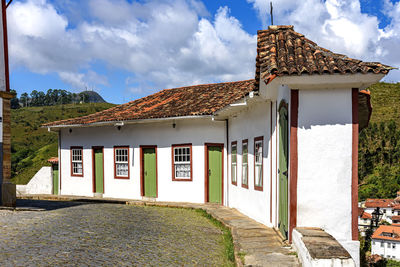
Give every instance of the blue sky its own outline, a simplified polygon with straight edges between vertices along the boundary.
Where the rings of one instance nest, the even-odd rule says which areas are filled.
[[[165,88],[204,83],[240,80],[254,78],[254,68],[256,48],[256,31],[269,25],[269,1],[263,0],[150,0],[146,1],[120,0],[91,0],[81,1],[59,0],[14,0],[8,10],[9,43],[11,72],[10,77],[11,87],[19,93],[56,88],[79,92],[86,89],[98,91],[108,102],[123,103],[149,94]],[[325,48],[367,61],[378,61],[396,67],[400,66],[400,53],[398,47],[400,40],[400,2],[392,0],[302,0],[274,0],[274,24],[293,24],[295,29]],[[393,71],[385,80],[397,83],[400,79],[399,71]]]

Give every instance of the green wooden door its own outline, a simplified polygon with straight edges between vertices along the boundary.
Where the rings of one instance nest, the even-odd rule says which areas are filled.
[[[59,193],[59,174],[58,165],[54,164],[53,165],[53,193],[54,195],[58,195]]]
[[[279,175],[279,229],[284,237],[288,238],[288,113],[286,108],[282,107],[279,112],[279,171],[278,169]]]
[[[156,155],[155,148],[143,148],[143,164],[144,186],[144,196],[149,197],[157,197],[156,164]]]
[[[209,202],[222,204],[222,147],[218,146],[208,146],[208,152],[209,180],[208,185],[209,183]]]
[[[103,156],[103,149],[101,148],[96,148],[94,151],[94,155],[95,159],[94,164],[95,162],[95,193],[104,193],[104,189],[103,184],[104,179]]]

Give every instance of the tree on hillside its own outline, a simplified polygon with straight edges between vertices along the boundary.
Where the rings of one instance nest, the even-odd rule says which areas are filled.
[[[27,93],[26,92],[22,94],[21,95],[19,102],[23,104],[22,105],[23,107],[27,107],[29,103],[29,97]]]
[[[379,124],[373,123],[360,133],[359,146],[359,182],[360,186],[359,195],[361,200],[368,198],[391,198],[396,196],[396,192],[400,190],[400,131],[394,121],[390,121],[387,123],[382,122]]]
[[[19,100],[17,97],[17,93],[16,90],[12,89],[9,91],[14,94],[14,96],[11,100],[10,102],[11,106],[12,109],[16,109],[20,107]]]

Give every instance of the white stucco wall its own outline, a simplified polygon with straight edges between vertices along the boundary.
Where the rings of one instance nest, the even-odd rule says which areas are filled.
[[[33,177],[29,182],[27,185],[17,185],[16,189],[18,194],[52,194],[52,187],[53,183],[52,178],[52,168],[48,166],[45,166],[40,169]]]
[[[92,146],[104,146],[104,197],[126,198],[133,199],[141,199],[140,188],[140,145],[157,145],[158,201],[182,201],[198,203],[204,203],[204,166],[205,160],[204,143],[225,143],[225,122],[208,119],[192,119],[190,120],[176,120],[176,128],[172,128],[172,122],[159,122],[148,124],[132,124],[123,126],[119,131],[117,127],[109,126],[105,127],[73,128],[71,134],[67,128],[62,131],[61,152],[61,194],[72,195],[93,196],[92,187]],[[184,143],[192,143],[192,153],[193,181],[172,181],[171,144],[182,144]],[[114,179],[114,146],[120,146],[129,144],[130,166],[130,179]],[[84,177],[71,177],[70,168],[70,146],[83,146],[83,153]],[[226,152],[224,148],[224,194],[226,203]]]
[[[375,254],[383,256],[383,257],[393,259],[400,260],[400,242],[394,241],[376,239],[372,239],[371,246],[371,254],[375,256]],[[393,248],[393,243],[395,246],[395,248]]]
[[[279,139],[276,138],[279,136],[279,125],[276,124],[279,119],[278,109],[281,101],[285,101],[288,105],[290,102],[290,89],[283,85],[278,87],[276,94],[276,99],[268,100],[250,104],[248,109],[232,117],[229,121],[229,152],[232,141],[237,141],[238,149],[237,163],[238,167],[237,185],[232,185],[230,174],[231,170],[229,165],[229,206],[236,208],[243,213],[256,220],[270,227],[278,227],[278,216],[279,188],[277,171],[279,163]],[[259,136],[264,136],[263,167],[263,191],[254,190],[254,138]],[[248,145],[249,157],[248,161],[249,171],[249,189],[243,188],[241,183],[242,175],[242,140],[248,139]],[[290,106],[289,104],[288,117],[288,123],[290,123]],[[271,103],[272,105],[272,126],[271,123]],[[288,129],[290,135],[290,126]],[[229,164],[231,163],[229,155]],[[271,215],[271,207],[272,209],[272,218]]]
[[[298,132],[298,164],[297,227],[308,226],[320,227],[336,238],[349,252],[357,263],[358,247],[358,241],[351,241],[351,226],[352,211],[351,207],[352,157],[352,108],[351,89],[331,89],[327,90],[299,90]]]
[[[247,111],[238,114],[229,120],[229,144],[233,141],[237,141],[237,185],[231,184],[231,165],[229,165],[229,206],[237,209],[241,212],[258,221],[266,225],[271,226],[270,219],[270,158],[270,106],[270,102],[263,101],[251,105]],[[254,190],[254,137],[263,136],[263,191]],[[248,189],[242,187],[242,141],[248,138]],[[231,157],[229,154],[229,164],[231,164]],[[229,153],[232,151],[229,145]]]

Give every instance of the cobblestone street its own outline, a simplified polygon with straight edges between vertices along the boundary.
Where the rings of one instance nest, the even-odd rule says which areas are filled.
[[[221,266],[227,263],[224,253],[221,230],[212,224],[209,220],[193,210],[116,204],[73,202],[39,201],[19,200],[18,205],[33,206],[46,209],[43,211],[14,211],[0,210],[0,266],[109,266],[113,265],[124,266],[187,266],[195,265],[208,266]]]

